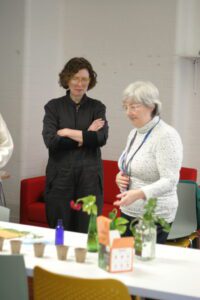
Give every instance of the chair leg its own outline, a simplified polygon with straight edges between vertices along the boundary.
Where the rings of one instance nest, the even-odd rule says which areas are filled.
[[[33,296],[33,278],[32,277],[28,277],[27,279],[28,283],[29,298],[29,300],[33,300],[34,299]]]
[[[189,244],[188,248],[192,248],[192,239],[189,239]]]
[[[198,233],[196,241],[196,248],[199,249],[200,249],[200,235]]]
[[[0,205],[7,207],[6,206],[5,194],[4,194],[2,182],[0,180]]]

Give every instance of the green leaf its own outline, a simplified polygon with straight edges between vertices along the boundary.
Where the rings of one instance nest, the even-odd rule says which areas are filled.
[[[95,203],[96,201],[96,196],[90,195],[82,198],[77,199],[76,202],[79,203],[77,202],[82,202],[84,204],[91,204],[91,205]]]
[[[110,215],[108,215],[111,220],[114,220],[116,218],[118,211],[115,207],[109,214]]]
[[[133,235],[134,237],[135,235],[135,230],[136,232],[135,227],[136,224],[139,220],[139,218],[135,218],[137,219],[132,220],[130,224],[129,228]]]
[[[170,223],[168,223],[162,218],[158,218],[157,221],[163,228],[163,229],[165,232],[169,232],[171,227],[169,224]]]
[[[126,230],[127,226],[127,225],[129,222],[127,219],[120,217],[118,218],[117,218],[114,220],[113,221],[115,229],[116,229],[121,233],[119,234],[124,234]]]
[[[112,230],[116,229],[115,222],[113,220],[110,224],[110,230]]]
[[[124,234],[126,231],[127,226],[125,225],[120,225],[119,227],[118,225],[116,229],[120,232],[120,234]]]
[[[77,203],[82,202],[82,211],[85,212],[90,215],[90,214],[94,213],[93,214],[97,215],[97,207],[95,203],[96,203],[96,196],[92,195],[87,196],[82,198],[77,199],[76,202]]]
[[[155,215],[155,211],[157,204],[157,199],[155,198],[150,198],[147,202],[144,207],[144,212],[143,216],[140,217],[140,220],[141,220],[148,226],[152,227],[156,224],[154,223],[158,223],[163,227],[164,231],[169,232],[170,230],[170,225],[162,218],[160,218]],[[139,219],[134,219],[130,224],[130,229],[133,234],[134,236],[135,234],[135,224]]]
[[[130,222],[128,220],[122,217],[120,217],[115,220],[116,226],[121,225],[127,224]]]
[[[97,205],[95,204],[94,203],[91,210],[91,214],[92,213],[95,215],[97,215]]]

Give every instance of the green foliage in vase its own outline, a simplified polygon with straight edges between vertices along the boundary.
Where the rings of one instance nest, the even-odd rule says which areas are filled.
[[[144,207],[144,212],[143,216],[140,217],[133,220],[130,224],[130,229],[133,234],[134,237],[135,235],[135,223],[137,223],[141,220],[142,221],[144,225],[146,225],[150,227],[154,227],[156,223],[158,223],[163,227],[164,231],[169,232],[170,230],[170,226],[164,219],[159,217],[155,215],[155,211],[157,204],[157,198],[150,198],[147,203]]]
[[[92,195],[91,195],[84,197],[76,200],[76,203],[82,203],[82,208],[83,212],[85,212],[89,215],[93,214],[96,215],[97,215],[97,209],[96,200],[96,196]]]
[[[121,233],[119,234],[124,234],[126,230],[127,226],[129,222],[128,220],[122,217],[117,217],[117,212],[118,212],[116,208],[114,208],[109,214],[109,218],[112,220],[110,224],[110,228],[111,230],[115,230],[115,229],[119,231]]]

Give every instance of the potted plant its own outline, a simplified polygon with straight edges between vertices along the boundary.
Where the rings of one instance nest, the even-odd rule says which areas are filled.
[[[117,215],[118,211],[115,207],[110,213],[109,211],[108,217],[105,223],[110,225],[104,227],[103,225],[100,231],[103,232],[104,237],[107,236],[109,230],[110,235],[111,234],[108,239],[102,239],[102,243],[100,242],[99,246],[99,250],[98,263],[99,267],[107,271],[111,270],[110,269],[110,265],[112,249],[112,242],[113,244],[112,238],[114,237],[118,239],[120,235],[124,234],[126,230],[127,226],[129,222],[128,220],[122,217],[118,217]],[[119,233],[112,235],[112,230],[118,231]],[[108,219],[109,217],[110,221]]]
[[[97,213],[96,196],[92,195],[90,195],[76,200],[76,202],[73,201],[73,199],[70,203],[71,207],[72,208],[76,210],[81,210],[82,208],[82,211],[87,213],[90,217],[88,229],[87,249],[90,252],[97,252],[98,250],[98,244],[97,227],[96,223]]]
[[[164,219],[159,217],[155,215],[155,210],[157,203],[157,199],[155,198],[150,198],[144,208],[144,213],[142,217],[138,218],[137,218],[130,223],[130,229],[132,233],[135,238],[135,252],[136,256],[137,256],[143,260],[149,260],[154,258],[155,256],[155,248],[157,232],[156,231],[156,223],[158,223],[163,227],[166,232],[170,232],[170,226]]]
[[[129,222],[128,220],[122,217],[117,217],[118,210],[115,207],[109,214],[109,218],[112,220],[110,224],[110,230],[118,230],[121,236],[122,235],[125,233],[127,226]]]
[[[97,225],[96,223],[97,213],[96,196],[92,195],[90,195],[85,197],[78,199],[74,202],[73,200],[70,202],[71,208],[75,210],[81,210],[89,215],[90,215],[90,219],[88,229],[88,233],[87,248],[89,252],[97,252],[98,250],[98,245]],[[124,218],[120,217],[117,217],[117,210],[115,207],[109,214],[109,218],[112,220],[110,226],[110,230],[114,230],[114,229],[118,230],[120,234],[123,234],[126,230],[127,224],[128,226],[129,221]]]

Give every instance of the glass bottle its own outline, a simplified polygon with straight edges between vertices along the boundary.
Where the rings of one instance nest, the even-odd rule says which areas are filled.
[[[55,231],[55,245],[63,245],[64,243],[64,232],[63,221],[62,219],[58,219],[57,224]]]
[[[97,252],[98,250],[98,246],[99,246],[98,242],[97,227],[96,220],[97,216],[95,214],[91,214],[90,217],[88,231],[87,248],[88,251],[91,252]]]
[[[138,224],[134,227],[136,228],[135,235],[135,255],[142,260],[150,260],[154,258],[155,258],[155,249],[157,233],[156,231],[156,227],[155,223],[146,221],[140,220]]]

